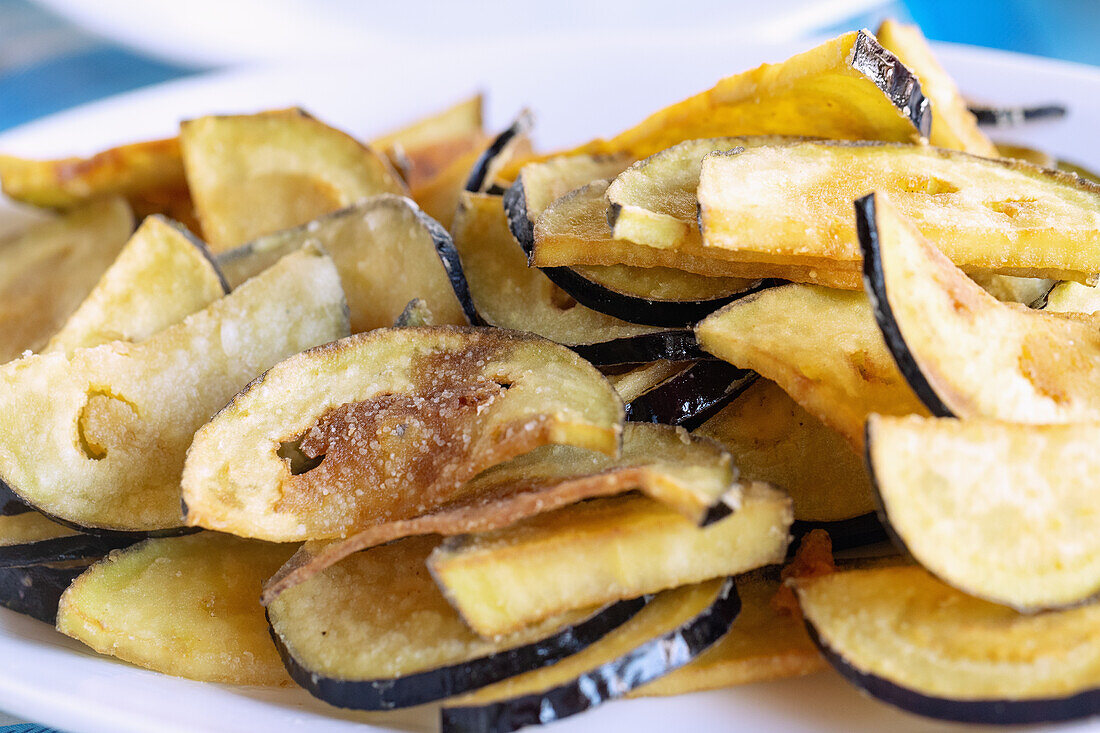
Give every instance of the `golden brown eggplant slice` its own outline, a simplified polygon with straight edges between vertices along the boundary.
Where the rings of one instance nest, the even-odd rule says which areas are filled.
[[[607,375],[608,379],[625,402],[629,404],[632,400],[650,391],[666,380],[680,373],[692,364],[692,362],[676,362],[668,360],[659,360],[631,368],[626,371]]]
[[[205,238],[214,252],[224,251],[275,231],[291,228],[355,203],[362,198],[383,193],[404,194],[404,186],[386,159],[346,134],[328,126],[301,111],[293,109],[249,115],[199,118],[182,123],[180,139],[188,182]]]
[[[26,351],[39,351],[74,312],[123,248],[133,229],[133,216],[127,203],[119,198],[110,198],[78,208],[56,220],[37,224],[13,240],[0,243],[0,363],[6,363]]]
[[[1100,702],[1100,605],[1093,604],[1069,610],[1028,616],[954,590],[918,567],[904,566],[845,571],[794,581],[803,614],[826,659],[848,680],[879,700],[920,715],[962,722],[1009,724],[1048,722],[1094,715]]]
[[[70,527],[56,523],[36,511],[28,511],[17,514],[0,516],[0,548],[4,548],[77,535],[78,531]]]
[[[868,414],[928,414],[899,371],[877,327],[869,301],[862,293],[834,290],[813,286],[793,284],[769,289],[734,302],[700,323],[695,331],[703,349],[742,368],[753,369],[782,388],[806,411],[845,437],[852,446],[862,453],[864,425]]]
[[[339,280],[331,260],[318,249],[305,247],[212,305],[136,345],[119,341],[75,352],[71,357],[58,353],[29,356],[0,368],[0,478],[21,497],[47,514],[82,527],[141,532],[168,530],[181,526],[179,482],[185,454],[195,431],[247,382],[282,358],[347,333],[346,311]]]
[[[1087,600],[1100,592],[1100,528],[1093,508],[1100,485],[1100,464],[1094,449],[1100,436],[1100,423],[1034,426],[983,420],[970,420],[872,417],[868,424],[868,461],[887,521],[894,534],[919,563],[946,582],[970,594],[1025,611],[1067,606]]]
[[[704,160],[698,192],[705,249],[712,257],[764,255],[807,258],[838,269],[857,270],[860,257],[859,243],[848,203],[872,189],[890,196],[892,203],[961,268],[968,271],[1088,281],[1100,268],[1100,187],[1070,175],[1017,161],[993,160],[929,147],[866,143],[806,142],[710,155]]]
[[[183,492],[188,524],[276,541],[338,538],[377,522],[412,518],[463,497],[466,482],[485,469],[547,444],[565,444],[618,456],[623,404],[603,375],[566,348],[534,336],[495,329],[428,327],[413,329],[380,329],[311,350],[282,362],[246,388],[195,436],[183,475]]]
[[[1054,313],[1070,313],[1093,314],[1100,311],[1100,287],[1083,285],[1079,283],[1064,281],[1053,286],[1043,300],[1042,310]]]
[[[755,482],[745,487],[740,505],[732,514],[701,529],[678,512],[645,496],[623,496],[594,500],[537,515],[509,527],[484,533],[448,538],[431,556],[428,565],[444,593],[471,627],[485,635],[503,634],[569,609],[601,604],[729,574],[736,574],[781,561],[788,545],[788,530],[792,521],[790,500],[784,493]],[[729,502],[736,505],[736,493]]]
[[[386,155],[401,173],[411,190],[433,179],[453,161],[480,147],[485,137],[483,126],[483,96],[476,94],[445,109],[418,120],[406,126],[371,140],[370,146]]]
[[[0,569],[46,565],[58,567],[62,564],[74,561],[93,561],[104,556],[112,550],[132,544],[137,540],[127,537],[104,537],[82,533],[70,527],[54,522],[38,512],[32,510],[13,515],[0,515]],[[6,590],[0,589],[0,604]]]
[[[1100,420],[1100,335],[1097,325],[997,301],[958,269],[881,195],[872,194],[856,202],[857,220],[865,257],[865,281],[879,327],[902,373],[929,410],[937,416],[984,417],[1022,423],[1055,423]]]
[[[497,135],[483,151],[471,169],[465,185],[465,190],[474,193],[491,193],[498,194],[502,190],[497,183],[499,171],[512,161],[529,157],[532,150],[530,132],[534,125],[534,115],[527,109],[523,109],[508,127]]]
[[[221,254],[217,259],[231,285],[237,285],[308,242],[317,242],[330,254],[337,267],[348,303],[352,333],[357,333],[391,325],[412,298],[423,298],[439,325],[468,325],[470,317],[477,317],[467,291],[459,256],[448,233],[408,198],[383,193],[295,228],[262,237],[248,244]]]
[[[149,669],[189,679],[243,685],[291,685],[269,633],[259,598],[261,584],[293,551],[293,547],[206,532],[183,537],[152,539],[114,553],[85,571],[61,597],[57,619],[58,630],[100,652]]]

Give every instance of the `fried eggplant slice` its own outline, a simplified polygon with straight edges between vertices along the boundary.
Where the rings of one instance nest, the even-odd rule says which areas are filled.
[[[603,372],[627,405],[633,400],[658,386],[660,384],[691,366],[695,362],[679,362],[668,360],[659,360],[637,366],[623,367],[608,367]]]
[[[634,689],[686,665],[710,648],[729,630],[742,608],[733,577],[714,580],[667,591],[655,597],[631,619],[586,649],[551,666],[508,679],[447,702],[441,710],[441,730],[446,733],[491,731],[505,733],[531,725],[540,725],[564,719],[625,695]]]
[[[610,139],[595,139],[572,152],[589,154],[627,153],[639,160],[685,140],[736,135],[793,135],[833,139],[917,142],[927,137],[931,123],[930,110],[916,77],[867,30],[849,32],[777,64],[767,64],[720,80],[713,88],[656,112],[637,125]]]
[[[75,560],[102,557],[112,550],[133,543],[133,538],[103,537],[82,533],[70,527],[56,523],[35,511],[29,511],[14,515],[0,516],[0,568],[19,567],[41,564],[54,564]]]
[[[548,444],[570,445],[618,456],[623,404],[603,375],[566,348],[534,336],[495,329],[428,327],[376,330],[312,350],[283,361],[245,389],[195,436],[182,481],[187,524],[275,541],[340,538],[375,523],[415,517],[463,497],[465,483],[483,470]]]
[[[633,398],[626,406],[626,417],[628,421],[645,422],[680,426],[688,430],[694,430],[720,411],[726,404],[735,399],[759,377],[755,372],[738,368],[725,362],[702,360],[667,378]]]
[[[681,513],[691,521],[703,526],[727,516],[732,508],[725,503],[738,475],[727,454],[712,440],[689,437],[684,431],[668,426],[629,424],[624,427],[622,452],[619,458],[564,445],[545,446],[482,472],[463,487],[463,497],[434,511],[413,518],[374,524],[342,540],[309,542],[265,585],[264,603],[268,603],[280,593],[358,551],[408,536],[430,534],[449,536],[500,529],[526,518],[589,499],[637,490]]]
[[[48,562],[10,567],[0,567],[0,606],[51,625],[55,623],[61,596],[74,580],[100,557]]]
[[[370,146],[386,155],[401,173],[411,190],[434,178],[453,161],[480,147],[485,136],[483,128],[483,96],[476,94],[442,110],[399,129],[371,140]]]
[[[1075,282],[1064,281],[1054,285],[1046,295],[1043,301],[1042,310],[1053,313],[1070,313],[1093,314],[1100,311],[1100,287],[1083,285]]]
[[[857,223],[865,258],[865,281],[879,327],[899,368],[928,409],[937,416],[984,417],[1022,423],[1058,423],[1100,420],[1100,334],[1094,324],[999,302],[961,272],[881,195],[871,194],[856,202]]]
[[[249,115],[198,118],[181,124],[180,139],[187,179],[204,237],[214,252],[222,252],[266,234],[294,227],[353,204],[362,198],[384,193],[404,194],[404,186],[386,159],[346,134],[328,126],[301,111],[294,109]]]
[[[825,667],[825,663],[809,636],[801,617],[784,609],[777,610],[772,601],[781,586],[775,569],[764,569],[738,576],[735,587],[741,600],[741,610],[727,634],[687,665],[630,692],[627,697],[669,696],[765,681],[796,677],[816,672]]]
[[[570,612],[497,639],[484,639],[469,629],[443,596],[425,568],[425,560],[440,540],[432,537],[413,537],[357,553],[279,596],[267,609],[274,640],[292,677],[314,696],[340,707],[373,710],[408,707],[460,694],[551,664],[579,652],[631,618],[645,604],[642,599],[619,602],[603,609],[586,609]]]
[[[235,286],[311,241],[320,244],[335,262],[348,303],[352,333],[390,326],[412,298],[423,298],[440,325],[466,325],[476,316],[458,255],[449,233],[408,198],[383,193],[293,229],[262,237],[250,243],[219,255],[218,261],[231,285]]]
[[[856,453],[842,435],[810,415],[773,382],[761,378],[696,431],[719,442],[730,451],[744,479],[763,481],[782,487],[791,495],[794,505],[795,533],[800,534],[813,527],[827,529],[838,547],[887,539],[873,516],[876,508],[870,479],[860,454]]]
[[[0,478],[25,501],[51,516],[83,528],[115,531],[152,532],[177,529],[181,526],[180,478],[186,452],[196,430],[251,379],[284,357],[347,334],[346,309],[335,266],[318,248],[304,248],[210,306],[138,344],[116,342],[74,352],[72,357],[57,353],[28,356],[0,368]]]
[[[918,715],[968,723],[1013,724],[1059,721],[1094,715],[1100,705],[1100,605],[1092,604],[1068,610],[1029,616],[959,592],[917,567],[903,566],[844,571],[794,581],[799,602],[811,632],[827,661],[852,683],[875,698]]]
[[[765,290],[734,302],[701,322],[695,332],[703,349],[737,366],[753,370],[777,384],[808,413],[845,437],[856,450],[862,454],[864,426],[868,414],[928,414],[898,369],[877,328],[871,306],[863,294],[795,284]]]
[[[133,230],[133,216],[127,203],[122,198],[108,198],[77,208],[58,219],[35,225],[11,241],[0,243],[0,363],[5,363],[20,356],[23,352],[40,350],[74,312],[124,247]]]
[[[465,185],[465,190],[472,193],[495,193],[497,175],[501,169],[513,160],[530,156],[532,149],[530,132],[534,125],[534,117],[530,110],[524,109],[519,113],[510,126],[497,135],[483,151],[472,167]]]
[[[259,598],[261,582],[293,553],[293,547],[205,532],[184,537],[151,539],[112,554],[83,573],[62,596],[57,615],[57,629],[97,651],[154,671],[195,680],[244,685],[291,685],[269,633]]]
[[[1042,304],[1056,282],[1045,278],[1025,278],[985,273],[969,275],[984,289],[1000,301],[1018,303],[1032,307]]]
[[[886,19],[879,27],[875,35],[880,44],[890,52],[918,78],[922,92],[929,102],[932,121],[928,141],[932,146],[958,150],[987,157],[997,157],[996,147],[979,128],[977,118],[968,108],[954,81],[936,58],[930,46],[918,26],[900,23],[893,19]]]
[[[87,297],[48,343],[44,351],[59,351],[71,356],[77,349],[97,346],[113,341],[139,342],[201,310],[228,292],[228,287],[205,246],[180,225],[158,215],[146,218]]]
[[[847,203],[873,189],[881,192],[956,264],[965,271],[1089,281],[1100,268],[1100,216],[1100,188],[1077,177],[1015,161],[985,159],[954,151],[924,147],[867,143],[809,142],[709,155],[704,161],[698,190],[705,249],[711,256],[763,254],[814,259],[840,269],[857,269],[860,258],[859,240]]]
[[[736,574],[781,561],[786,551],[792,515],[788,496],[762,484],[752,483],[745,488],[734,513],[701,529],[674,509],[643,496],[610,497],[577,504],[531,517],[504,529],[449,538],[432,554],[428,565],[444,593],[470,626],[483,635],[506,633],[569,609],[597,605],[726,575]],[[736,507],[735,494],[729,502]]]
[[[462,197],[466,192],[465,187],[471,170],[487,146],[483,145],[464,154],[449,164],[438,174],[431,179],[411,188],[409,195],[427,214],[440,223],[449,231],[454,231],[453,223]]]
[[[868,422],[868,461],[886,520],[903,547],[930,572],[964,592],[1027,612],[1077,604],[1100,593],[1100,537],[1093,508],[1100,478],[1094,446],[1100,435],[1100,425],[1093,423],[1035,426],[976,419],[875,418]]]

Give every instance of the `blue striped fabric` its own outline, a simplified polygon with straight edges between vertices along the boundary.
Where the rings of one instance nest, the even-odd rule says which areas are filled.
[[[0,733],[59,733],[58,731],[38,725],[32,724],[20,724],[0,727]]]

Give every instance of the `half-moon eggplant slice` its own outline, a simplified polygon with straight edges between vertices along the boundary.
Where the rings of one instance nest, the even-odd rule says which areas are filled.
[[[949,259],[966,271],[1090,281],[1100,269],[1100,187],[1065,173],[1017,161],[982,158],[955,151],[918,146],[820,141],[711,154],[704,159],[698,192],[705,249],[711,257],[763,255],[800,258],[845,271],[858,270],[861,256],[857,231],[847,203],[872,190],[881,191],[926,236],[937,242]]]
[[[881,195],[870,194],[856,202],[857,223],[865,257],[865,281],[879,327],[899,368],[928,409],[936,416],[985,417],[1020,423],[1056,423],[1100,420],[1100,334],[1093,324],[997,301],[958,269]]]
[[[208,532],[183,537],[152,539],[113,553],[84,572],[62,596],[57,616],[57,629],[98,651],[145,668],[190,679],[244,685],[290,685],[270,636],[259,599],[261,582],[293,553],[293,546],[259,542]]]
[[[0,368],[0,477],[20,497],[49,516],[91,531],[154,532],[180,529],[180,474],[194,432],[249,380],[284,357],[347,333],[346,309],[337,273],[330,259],[316,248],[305,248],[203,310],[137,344],[115,342],[75,352],[72,357],[56,353],[29,356]]]
[[[852,683],[875,698],[918,715],[967,723],[1014,724],[1060,721],[1095,715],[1100,707],[1100,605],[1092,604],[1073,609],[1029,616],[958,592],[917,567],[905,566],[846,571],[793,581],[804,617],[826,660]]]
[[[868,462],[887,522],[904,549],[933,574],[964,592],[1027,612],[1077,604],[1100,594],[1100,525],[1093,509],[1100,484],[1100,462],[1094,449],[1100,439],[1100,423],[1037,426],[981,420],[882,418],[875,416],[868,422]]]
[[[828,531],[835,547],[842,548],[887,540],[886,536],[874,515],[876,506],[870,479],[861,457],[840,434],[809,414],[773,382],[761,378],[695,432],[717,441],[730,451],[744,479],[763,481],[782,487],[790,494],[794,504],[795,525],[792,531],[798,536],[815,527]]]
[[[570,445],[618,456],[623,408],[621,400],[603,375],[568,349],[535,336],[496,329],[427,327],[374,330],[288,358],[252,383],[196,434],[185,465],[182,486],[188,524],[274,541],[340,538],[378,522],[413,518],[464,497],[465,483],[483,470],[548,444]]]
[[[465,190],[472,193],[493,193],[500,194],[500,190],[494,190],[498,172],[512,160],[529,157],[532,151],[530,133],[534,125],[534,116],[530,110],[524,109],[519,113],[510,126],[497,135],[481,154],[471,169],[465,185]]]
[[[745,487],[741,502],[729,516],[701,528],[676,511],[647,497],[629,495],[592,500],[528,518],[503,529],[446,539],[429,559],[429,567],[446,596],[472,628],[484,635],[506,633],[567,610],[602,604],[730,574],[737,574],[782,561],[788,545],[788,531],[792,518],[789,497],[773,488],[753,483]]]
[[[121,251],[133,231],[134,221],[130,208],[122,198],[108,198],[76,209],[55,220],[35,224],[14,239],[3,243],[0,252],[0,364],[17,358],[26,351],[37,351],[43,348],[79,306]]]
[[[82,533],[70,527],[56,523],[35,511],[29,511],[14,515],[0,516],[0,568],[59,563],[74,560],[102,557],[112,550],[132,544],[135,540],[131,538],[104,537]]]
[[[309,542],[265,585],[264,599],[267,604],[278,594],[356,552],[408,536],[430,534],[449,536],[500,529],[526,518],[592,498],[614,495],[636,490],[672,508],[700,526],[726,517],[732,510],[725,502],[738,474],[727,454],[712,440],[688,436],[683,430],[665,426],[628,423],[624,428],[622,453],[618,459],[570,446],[549,445],[493,467],[465,483],[462,497],[431,512],[413,518],[374,524],[342,540]]]
[[[680,426],[688,430],[694,430],[721,410],[724,406],[744,392],[758,377],[755,372],[738,368],[725,362],[703,360],[695,363],[654,385],[628,402],[626,406],[626,420],[636,422],[647,422]]]
[[[1020,106],[994,107],[971,104],[968,109],[975,117],[979,125],[1004,128],[1017,126],[1031,122],[1046,120],[1055,120],[1064,117],[1068,111],[1066,106],[1061,104],[1047,104],[1031,106]]]
[[[687,665],[712,646],[729,631],[742,607],[733,578],[725,578],[667,591],[651,599],[634,617],[583,651],[548,667],[515,677],[448,701],[441,710],[441,730],[445,733],[507,733],[531,725],[541,725],[564,719],[625,695],[634,689]]]
[[[309,242],[316,242],[329,253],[337,267],[349,307],[352,333],[390,326],[412,298],[423,298],[440,325],[468,325],[477,315],[470,297],[459,256],[449,233],[408,198],[383,193],[356,203],[348,208],[323,216],[300,227],[266,236],[219,255],[218,261],[231,285],[235,286],[262,271],[282,257]]]
[[[688,664],[630,692],[626,697],[669,696],[765,681],[797,677],[815,672],[825,667],[825,663],[810,637],[800,616],[785,609],[776,609],[773,599],[782,586],[776,568],[766,568],[736,577],[736,588],[741,601],[741,610],[727,634]]]
[[[339,707],[374,710],[408,707],[460,694],[551,664],[579,652],[629,620],[645,605],[642,599],[621,601],[602,609],[585,609],[569,612],[497,639],[485,639],[470,630],[447,602],[425,568],[425,561],[439,540],[432,537],[413,537],[357,553],[280,595],[267,610],[272,635],[290,675],[312,695]]]
[[[752,369],[777,384],[808,413],[844,436],[861,455],[863,446],[865,421],[869,414],[927,414],[924,407],[898,369],[877,327],[871,306],[863,293],[836,290],[807,285],[791,284],[765,290],[732,303],[698,324],[696,333],[702,348],[739,367]]]
[[[204,237],[214,252],[222,252],[269,233],[301,225],[323,215],[348,206],[362,198],[384,193],[404,194],[406,188],[385,158],[346,134],[328,126],[298,109],[289,109],[249,115],[203,117],[181,123],[180,140],[187,180]]]

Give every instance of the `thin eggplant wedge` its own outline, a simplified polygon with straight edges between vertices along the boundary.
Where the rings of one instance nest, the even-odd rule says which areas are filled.
[[[500,530],[449,538],[431,555],[428,565],[444,593],[471,627],[485,636],[506,633],[567,610],[608,603],[780,562],[785,555],[792,515],[788,496],[756,482],[729,496],[733,514],[700,528],[677,511],[643,496],[624,496],[599,499],[540,514]]]
[[[408,707],[460,694],[552,664],[586,648],[633,617],[645,605],[642,599],[622,601],[602,609],[586,609],[570,612],[499,638],[485,639],[470,630],[442,595],[423,565],[439,540],[432,537],[413,537],[359,552],[280,595],[266,610],[272,634],[289,674],[312,695],[339,707],[374,710]]]
[[[800,616],[785,609],[777,609],[772,601],[782,586],[775,568],[767,568],[738,576],[736,580],[737,593],[741,600],[741,610],[727,634],[687,665],[631,691],[626,697],[669,696],[765,681],[797,677],[816,672],[825,667],[825,663],[809,636]]]
[[[671,508],[698,525],[705,525],[727,516],[732,510],[725,502],[738,474],[726,454],[713,440],[689,436],[682,430],[667,426],[628,424],[624,428],[622,453],[618,460],[584,449],[560,445],[545,446],[479,474],[463,487],[464,497],[437,510],[408,519],[374,524],[342,540],[309,542],[265,585],[264,602],[268,603],[280,593],[358,551],[406,537],[427,534],[450,536],[501,529],[524,519],[593,498],[617,495],[635,490]]]
[[[868,461],[886,521],[904,548],[931,573],[964,592],[1026,612],[1073,605],[1100,595],[1100,531],[1093,508],[1100,483],[1100,463],[1093,448],[1100,437],[1100,423],[1031,426],[985,420],[874,418],[868,422]]]
[[[634,617],[583,651],[548,667],[515,677],[448,701],[441,710],[442,733],[479,732],[507,733],[527,726],[551,723],[583,712],[605,702],[620,698],[635,689],[689,664],[717,642],[730,629],[742,607],[733,578],[725,578],[667,591],[651,599]]]
[[[806,285],[792,284],[769,289],[732,303],[700,323],[695,332],[703,349],[737,366],[753,370],[777,384],[808,413],[842,435],[861,455],[863,446],[865,421],[869,414],[928,414],[921,401],[917,398],[898,369],[877,327],[870,303],[862,293],[835,290]]]
[[[1060,104],[1046,104],[1030,106],[1022,106],[994,107],[970,104],[969,110],[975,117],[979,125],[1003,128],[1016,127],[1031,122],[1062,119],[1068,113],[1067,106]]]
[[[261,582],[292,554],[293,546],[259,542],[208,532],[183,537],[152,539],[113,553],[87,570],[62,594],[57,615],[58,630],[100,652],[148,669],[190,679],[244,685],[291,685],[270,637],[259,597]]]
[[[957,150],[987,157],[997,157],[996,147],[978,127],[979,122],[967,106],[954,81],[936,58],[919,26],[900,23],[888,18],[879,27],[875,35],[880,44],[891,53],[917,77],[924,95],[930,103],[932,121],[928,141],[932,146]]]
[[[454,218],[459,207],[460,200],[466,192],[465,187],[470,171],[486,147],[483,144],[457,158],[431,179],[410,188],[409,196],[430,216],[437,221],[449,231],[453,231]]]
[[[60,599],[70,584],[100,557],[96,557],[11,567],[0,567],[0,606],[51,625],[55,623]]]
[[[453,161],[482,146],[485,136],[483,125],[483,95],[478,93],[440,111],[370,141],[371,148],[386,155],[410,187],[414,189],[434,178]]]
[[[730,451],[744,479],[763,481],[785,488],[793,500],[797,535],[815,527],[828,530],[836,547],[848,547],[870,541],[884,541],[886,537],[874,516],[876,506],[870,479],[861,457],[839,433],[823,424],[797,404],[775,383],[761,379],[754,383],[719,413],[701,426],[696,432],[716,440]]]
[[[390,326],[412,298],[423,298],[440,325],[468,325],[476,316],[466,283],[458,253],[450,236],[440,224],[428,216],[409,198],[385,194],[362,200],[347,208],[321,217],[302,226],[263,237],[243,246],[218,255],[218,262],[231,285],[236,286],[308,242],[316,242],[328,252],[336,265],[348,303],[352,333]]]
[[[0,516],[0,568],[17,567],[102,557],[112,550],[132,544],[135,540],[131,538],[107,537],[85,534],[64,525],[59,524],[34,511],[29,511],[14,515]]]
[[[404,194],[404,185],[385,157],[299,110],[291,109],[250,115],[205,117],[181,123],[180,140],[187,179],[204,237],[214,252],[222,252],[273,232],[294,227],[350,205],[359,199],[383,193]]]
[[[512,160],[529,156],[531,152],[530,132],[534,125],[534,117],[530,110],[523,109],[511,125],[495,137],[481,154],[471,169],[465,185],[465,190],[472,193],[495,193],[494,188],[498,172]]]
[[[828,662],[846,679],[878,700],[922,716],[966,723],[1017,724],[1063,721],[1095,715],[1100,707],[1100,605],[1092,604],[1068,610],[1028,616],[956,591],[918,567],[906,566],[844,571],[792,581],[810,632]]]
[[[568,349],[535,336],[496,329],[429,327],[377,330],[325,345],[285,360],[244,389],[195,436],[181,480],[188,524],[274,541],[340,538],[381,521],[413,518],[463,497],[466,482],[482,471],[545,445],[563,444],[619,456],[623,405],[603,375]]]
[[[694,362],[678,362],[666,360],[658,360],[647,364],[623,367],[622,366],[608,367],[603,370],[609,381],[626,404],[653,389],[663,382],[690,367]]]
[[[917,142],[928,136],[932,115],[917,78],[892,54],[881,46],[868,30],[848,32],[778,64],[768,64],[722,79],[711,89],[656,112],[637,125],[612,138],[593,140],[572,152],[590,154],[627,153],[639,160],[685,140],[736,135],[791,135],[833,139]],[[514,175],[522,165],[517,164],[501,175]]]
[[[18,358],[23,352],[41,350],[79,306],[124,247],[133,230],[134,220],[129,206],[122,198],[109,198],[75,209],[58,219],[37,224],[0,247],[0,364]]]
[[[1100,311],[1100,287],[1083,285],[1075,282],[1064,281],[1053,286],[1043,299],[1042,304],[1042,311],[1054,313],[1069,313],[1092,314]]]
[[[94,347],[116,340],[139,342],[201,310],[228,292],[228,287],[205,245],[180,225],[157,215],[146,218],[90,293],[57,333],[51,338],[44,351],[59,351],[71,356],[77,349]]]
[[[982,158],[959,152],[921,146],[827,142],[809,142],[709,155],[704,161],[698,192],[705,249],[712,256],[795,256],[815,260],[843,270],[858,270],[861,256],[858,235],[847,203],[874,189],[882,193],[926,236],[938,243],[947,257],[965,271],[1089,281],[1100,271],[1100,187],[1071,175],[1018,161]]]
[[[741,369],[725,362],[703,360],[696,363],[660,382],[628,402],[626,406],[626,420],[637,422],[647,422],[680,426],[688,430],[694,430],[720,411],[724,406],[744,392],[759,376],[753,371]]]
[[[676,361],[711,359],[710,355],[699,348],[693,331],[689,329],[668,329],[594,343],[572,344],[571,348],[580,356],[595,365],[604,366],[645,363],[661,359]]]
[[[53,518],[90,530],[149,533],[181,528],[180,480],[185,454],[196,430],[248,381],[284,357],[347,334],[346,309],[335,266],[319,249],[305,248],[204,309],[138,344],[114,342],[90,349],[77,349],[71,357],[59,352],[29,356],[0,368],[0,478],[20,497]]]
[[[1022,423],[1058,423],[1100,420],[1100,336],[1094,324],[997,301],[958,269],[881,195],[870,194],[856,202],[857,223],[865,259],[865,282],[882,333],[902,373],[933,415],[967,418],[984,417]]]

